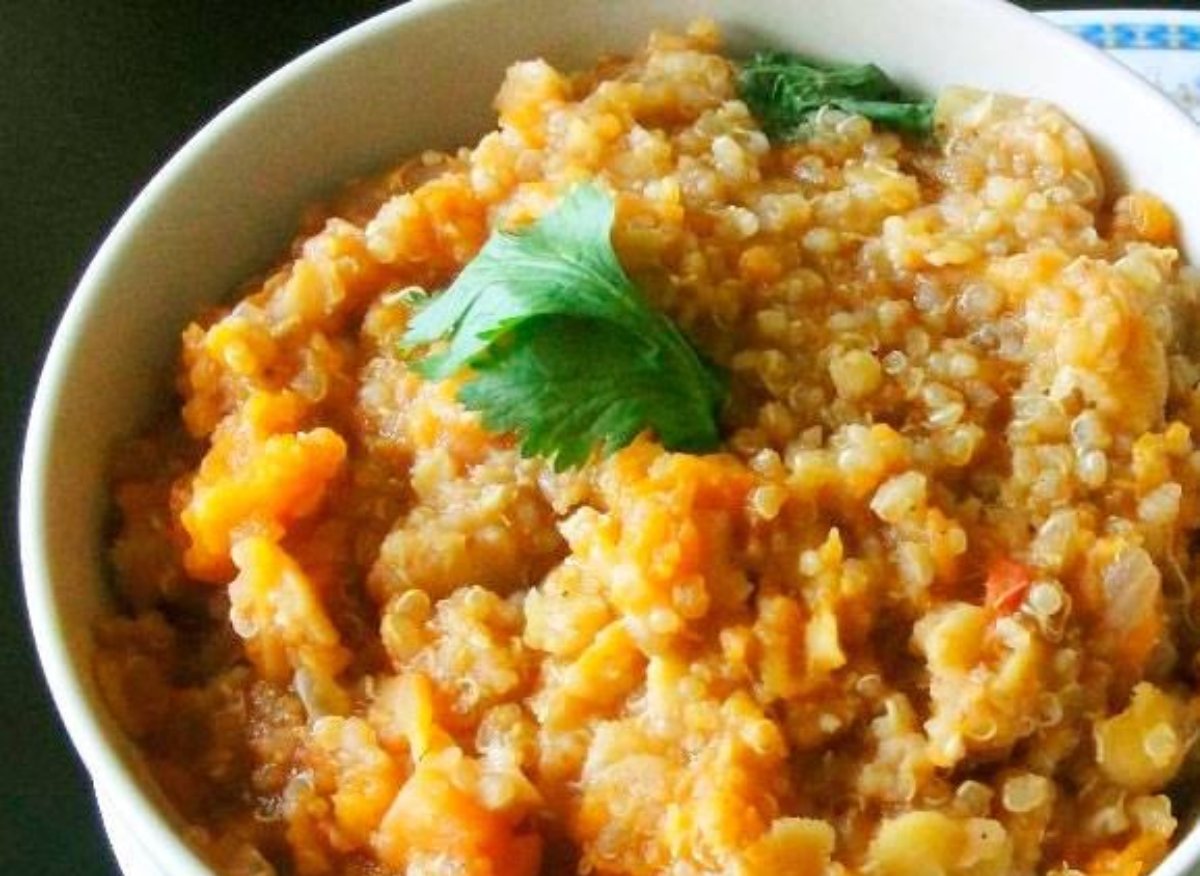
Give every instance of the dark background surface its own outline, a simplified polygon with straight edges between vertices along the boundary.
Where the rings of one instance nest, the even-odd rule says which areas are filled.
[[[366,0],[256,0],[248,3],[223,0],[121,0],[97,4],[81,0],[41,0],[0,5],[0,54],[5,71],[0,81],[0,293],[0,485],[4,499],[0,577],[0,874],[115,874],[85,776],[52,709],[32,649],[21,596],[16,540],[16,483],[21,435],[41,358],[70,289],[105,234],[140,187],[189,136],[230,100],[274,69],[325,38],[395,3]],[[1029,8],[1120,7],[1200,9],[1200,2],[1118,3],[1025,2]]]

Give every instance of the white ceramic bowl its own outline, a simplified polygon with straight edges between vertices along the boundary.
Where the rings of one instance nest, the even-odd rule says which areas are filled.
[[[954,82],[1046,98],[1060,104],[1087,130],[1113,170],[1128,183],[1165,195],[1178,213],[1191,254],[1200,253],[1200,130],[1164,98],[1101,53],[999,0],[417,0],[351,29],[277,72],[228,108],[186,145],[148,185],[114,229],[82,278],[53,341],[36,394],[26,441],[20,497],[21,551],[28,608],[42,664],[68,731],[95,783],[125,868],[131,873],[203,874],[209,871],[180,838],[177,822],[102,703],[90,670],[93,621],[107,610],[103,534],[107,502],[104,459],[115,438],[132,433],[165,398],[180,329],[202,305],[222,298],[243,278],[266,266],[288,241],[302,205],[349,177],[386,165],[419,148],[470,143],[491,124],[490,100],[509,62],[540,55],[567,67],[585,65],[603,50],[632,49],[655,27],[679,27],[701,14],[718,20],[733,52],[770,44],[829,59],[874,60],[906,84],[929,93]],[[1200,832],[1194,832],[1158,870],[1157,876],[1185,876],[1200,860]]]

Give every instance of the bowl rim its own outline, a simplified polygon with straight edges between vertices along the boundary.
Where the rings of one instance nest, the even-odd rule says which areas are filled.
[[[39,371],[34,397],[29,409],[20,464],[18,508],[19,551],[26,611],[42,673],[60,718],[95,787],[158,866],[166,863],[170,872],[192,876],[211,876],[212,871],[181,833],[179,820],[154,802],[127,762],[118,754],[97,711],[89,708],[81,674],[76,672],[66,642],[64,623],[57,606],[42,528],[50,500],[43,489],[50,460],[47,438],[52,433],[73,352],[106,288],[106,278],[130,240],[135,239],[159,195],[186,177],[205,152],[239,127],[268,98],[303,78],[320,74],[321,68],[383,31],[454,8],[472,4],[476,0],[413,0],[373,15],[323,40],[265,76],[223,107],[187,139],[136,194],[107,233],[74,286],[57,323]],[[1163,93],[1108,54],[1048,20],[1004,0],[969,0],[991,15],[1009,19],[1017,26],[1041,30],[1043,39],[1057,42],[1062,50],[1089,57],[1132,85],[1142,100],[1168,107],[1191,130],[1200,149],[1200,128]],[[1189,830],[1154,872],[1154,876],[1184,876],[1189,861],[1200,861],[1200,826]]]

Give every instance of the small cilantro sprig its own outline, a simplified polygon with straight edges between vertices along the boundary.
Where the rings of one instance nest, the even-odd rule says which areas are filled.
[[[403,342],[409,348],[445,339],[448,344],[415,364],[417,371],[432,379],[443,379],[469,367],[473,373],[458,391],[461,403],[480,413],[486,428],[518,433],[522,454],[550,457],[559,470],[584,462],[597,447],[605,455],[627,445],[648,428],[667,449],[700,452],[716,449],[720,440],[717,417],[728,391],[724,376],[700,356],[668,318],[650,307],[620,265],[610,241],[615,206],[612,198],[593,184],[574,188],[556,208],[519,233],[496,232],[450,287],[415,314]]]
[[[773,140],[793,140],[804,136],[814,115],[821,107],[832,106],[845,112],[862,115],[878,123],[912,135],[927,137],[933,132],[934,101],[916,99],[906,94],[875,64],[851,65],[818,65],[786,52],[765,51],[757,53],[741,66],[738,76],[739,95],[758,119],[765,133]]]

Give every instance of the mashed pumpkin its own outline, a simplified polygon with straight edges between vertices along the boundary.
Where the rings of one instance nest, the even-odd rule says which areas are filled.
[[[821,113],[802,143],[770,144],[742,101],[710,25],[654,37],[642,53],[569,76],[538,60],[512,66],[496,100],[500,125],[471,149],[416,157],[310,215],[285,262],[183,332],[178,411],[118,453],[114,489],[121,522],[111,550],[123,612],[99,627],[96,671],[109,702],[215,869],[228,874],[530,876],[534,873],[943,876],[1146,874],[1169,848],[1184,815],[1200,713],[1192,540],[1200,520],[1200,356],[1196,274],[1180,263],[1170,211],[1152,194],[1111,192],[1084,135],[1053,105],[959,89],[939,96],[937,141],[914,142],[833,109]],[[410,287],[445,288],[495,229],[527,225],[583,180],[616,196],[615,249],[645,295],[733,377],[721,454],[668,453],[648,434],[616,454],[562,474],[488,430],[456,400],[459,379],[430,383],[411,370],[399,343],[411,314]]]

